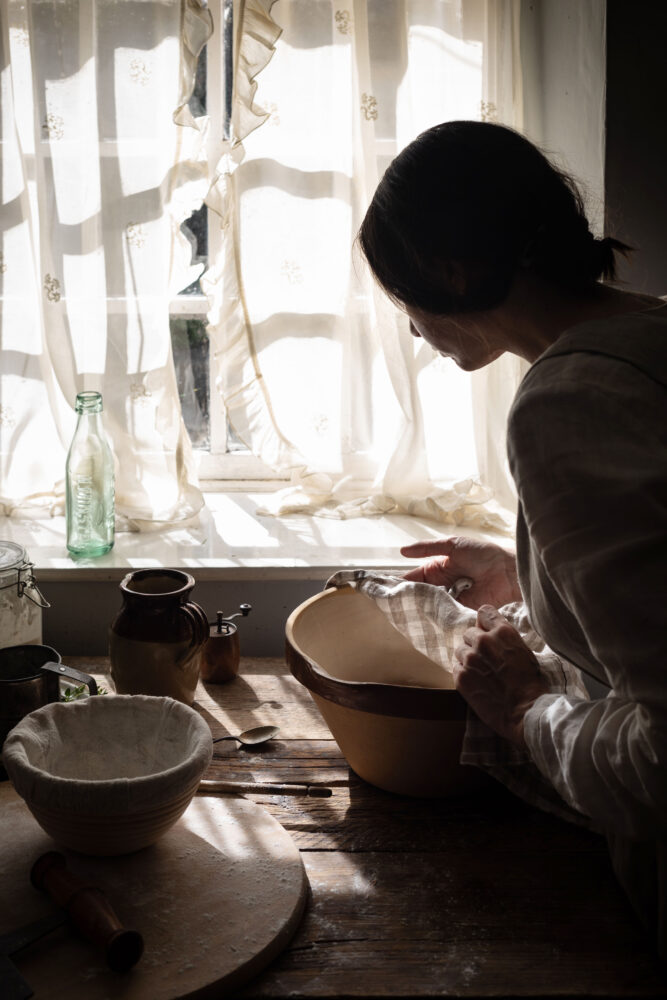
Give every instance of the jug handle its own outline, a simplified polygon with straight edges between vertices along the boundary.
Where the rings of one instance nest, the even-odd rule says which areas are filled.
[[[88,686],[89,694],[93,696],[98,694],[97,683],[93,677],[64,664],[51,661],[42,665],[40,669],[49,671],[54,673],[61,677],[76,681],[80,684],[84,684]]]
[[[189,621],[192,629],[193,637],[193,646],[196,648],[202,645],[209,638],[209,626],[207,617],[201,607],[194,602],[185,602],[178,607],[185,614]]]

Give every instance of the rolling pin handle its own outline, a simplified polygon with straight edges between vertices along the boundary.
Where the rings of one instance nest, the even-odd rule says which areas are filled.
[[[53,851],[40,856],[33,866],[30,875],[31,881],[35,888],[45,890],[58,905],[64,909],[75,926],[88,940],[101,947],[105,952],[107,963],[112,970],[120,972],[126,971],[138,961],[143,951],[143,938],[138,932],[124,929],[102,890],[83,882],[67,869],[65,857],[58,852]]]

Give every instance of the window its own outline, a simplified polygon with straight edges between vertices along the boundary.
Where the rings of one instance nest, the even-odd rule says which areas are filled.
[[[458,510],[467,500],[446,491],[477,477],[470,379],[406,335],[406,323],[350,253],[359,223],[387,161],[420,130],[447,118],[502,113],[502,93],[485,68],[488,27],[480,0],[368,0],[343,7],[329,0],[219,0],[133,5],[97,0],[31,5],[10,3],[9,57],[3,72],[3,223],[0,268],[3,368],[0,372],[0,498],[43,507],[58,500],[75,392],[81,387],[102,390],[117,466],[117,507],[135,523],[177,521],[199,508],[202,481],[290,478],[290,491],[277,490],[273,512],[325,510],[335,516],[403,509],[414,512],[422,497]],[[511,60],[503,48],[503,86],[509,94]],[[182,124],[188,105],[202,129]],[[456,429],[443,443],[442,424]],[[484,406],[495,393],[480,392]]]
[[[203,205],[181,226],[192,247],[192,263],[201,265],[200,278],[181,291],[171,304],[171,341],[183,417],[197,457],[200,476],[205,479],[268,479],[276,477],[235,433],[211,377],[211,344],[207,328],[208,302],[200,281],[220,250],[219,216]],[[373,152],[380,175],[399,149],[397,111],[400,102],[401,76],[395,69],[407,60],[400,31],[401,16],[399,0],[368,3],[368,30],[369,58],[373,65],[373,83],[383,92],[379,102],[370,92],[361,94],[363,122],[374,126]],[[211,131],[227,140],[231,139],[232,79],[233,0],[214,0],[209,4],[215,29],[199,58],[195,89],[188,106],[194,116],[208,115]],[[354,16],[348,11],[333,11],[329,0],[275,5],[288,48],[325,52],[323,60],[330,59],[337,42],[348,43],[354,30]],[[446,93],[454,95],[444,102],[444,110],[455,116],[465,105],[465,117],[474,117],[480,102],[481,43],[454,39],[450,61],[453,68],[446,71]],[[321,166],[317,156],[310,155],[306,129],[294,134],[299,152],[286,161],[306,186]],[[479,11],[474,6],[468,16],[468,37],[480,37]],[[292,285],[300,280],[299,266],[289,259],[281,265]],[[345,151],[340,161],[351,185],[356,183],[349,154]],[[345,261],[354,232],[349,232],[339,244],[339,259]],[[442,26],[456,32],[459,28],[454,14],[443,16]],[[467,379],[456,374],[454,379],[464,397],[469,392]],[[430,123],[425,94],[420,96],[424,119],[417,129]],[[264,145],[263,156],[272,156],[271,145]],[[336,101],[331,93],[331,108],[324,113],[330,114]],[[259,93],[259,105],[264,105],[264,94]],[[332,181],[331,196],[337,197]]]
[[[192,264],[201,266],[199,278],[180,291],[170,304],[170,326],[173,357],[183,418],[197,458],[200,476],[204,479],[271,479],[276,477],[266,465],[254,457],[236,434],[219,400],[211,403],[210,357],[211,346],[207,329],[208,300],[201,287],[201,279],[220,248],[219,218],[204,203],[180,228],[192,246]],[[232,43],[233,35],[233,0],[213,0],[209,3],[214,23],[213,34],[199,56],[194,90],[188,107],[195,118],[208,115],[213,132],[226,140],[231,139],[231,114],[233,75]]]

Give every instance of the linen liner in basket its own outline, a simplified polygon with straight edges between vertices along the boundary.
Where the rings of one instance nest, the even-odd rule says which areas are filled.
[[[109,695],[88,698],[71,704],[54,703],[34,711],[10,731],[3,746],[3,763],[19,795],[45,809],[85,811],[90,815],[123,815],[142,812],[177,795],[200,778],[211,758],[212,748],[208,726],[193,710],[171,699],[137,695]],[[49,773],[46,758],[57,758],[58,775]],[[141,773],[132,774],[132,762],[142,761]],[[184,759],[185,732],[190,732],[189,749]],[[86,715],[85,725],[76,725],[81,715]],[[155,773],[144,773],[153,765]]]

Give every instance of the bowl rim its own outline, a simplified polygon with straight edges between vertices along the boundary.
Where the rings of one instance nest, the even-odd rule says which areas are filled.
[[[28,802],[44,808],[66,810],[81,814],[81,800],[85,799],[86,815],[127,815],[149,810],[190,786],[195,788],[212,757],[213,748],[210,730],[205,720],[197,711],[174,699],[158,696],[108,694],[67,704],[54,702],[35,710],[19,722],[9,733],[2,748],[3,763],[15,789]],[[28,758],[22,739],[35,723],[66,712],[87,712],[91,704],[111,706],[131,700],[135,703],[152,703],[169,703],[168,710],[189,719],[195,725],[195,739],[186,756],[175,765],[146,775],[99,779],[73,778],[56,775],[35,766]],[[162,785],[165,792],[148,800],[147,795]]]
[[[453,722],[467,719],[467,704],[459,692],[452,688],[424,687],[367,681],[348,681],[334,677],[328,673],[300,647],[294,636],[294,626],[299,615],[316,602],[353,591],[358,593],[354,587],[348,585],[338,588],[328,588],[304,601],[291,612],[285,625],[285,643],[286,659],[292,675],[313,694],[346,708],[368,712],[372,714],[414,719]]]

